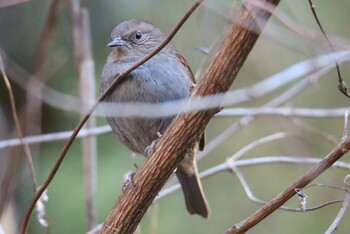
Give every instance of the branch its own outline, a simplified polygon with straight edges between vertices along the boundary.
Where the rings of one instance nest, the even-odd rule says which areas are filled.
[[[158,143],[153,154],[146,159],[134,176],[133,180],[134,184],[133,188],[127,187],[124,192],[119,198],[115,206],[109,215],[102,228],[101,233],[133,233],[145,213],[158,193],[175,169],[177,165],[182,159],[183,154],[188,146],[194,142],[204,130],[206,126],[215,113],[217,113],[217,109],[212,109],[207,111],[187,113],[179,116],[167,130]],[[191,99],[195,99],[198,96],[210,95],[225,92],[228,90],[257,40],[262,28],[266,23],[271,15],[263,10],[252,7],[250,1],[246,1],[236,21],[229,31],[208,69],[204,75],[203,79],[194,90]],[[267,4],[269,2],[276,5],[280,0],[263,1]]]
[[[286,163],[287,164],[315,164],[319,163],[322,159],[316,158],[305,157],[292,155],[293,156],[284,156],[281,155],[277,156],[269,156],[239,160],[235,161],[234,165],[236,168],[245,167],[257,166],[261,165],[280,164]],[[203,179],[215,175],[219,173],[228,171],[232,172],[232,167],[229,160],[227,161],[215,166],[208,169],[198,174],[201,179]],[[165,188],[161,191],[159,193],[155,200],[155,202],[165,197],[173,192],[178,190],[181,188],[179,183],[177,183]],[[332,165],[332,167],[341,169],[350,170],[350,164],[340,161],[338,161]],[[266,204],[266,202],[263,203]]]
[[[271,201],[257,211],[252,215],[245,220],[229,229],[226,233],[227,234],[245,233],[247,231],[264,219],[281,206],[292,197],[296,194],[295,189],[299,189],[303,188],[323,172],[330,167],[346,153],[350,150],[350,139],[347,139],[342,142],[320,162],[317,164],[304,175],[300,178],[284,191]]]
[[[36,204],[47,188],[53,179],[56,174],[66,155],[68,151],[72,145],[79,132],[95,110],[96,110],[100,102],[104,101],[108,95],[112,92],[115,87],[122,82],[129,73],[147,61],[167,45],[175,35],[180,28],[197,7],[200,5],[201,1],[197,0],[189,9],[181,19],[166,39],[149,54],[136,63],[132,66],[127,69],[117,77],[115,79],[110,86],[99,98],[97,102],[93,104],[87,112],[78,123],[70,137],[63,148],[56,162],[45,181],[43,185],[39,188],[34,196],[31,201],[25,215],[23,223],[21,229],[21,234],[26,234],[30,218],[33,210]]]
[[[218,116],[264,116],[266,115],[270,116],[293,117],[316,118],[343,117],[345,111],[350,109],[346,107],[340,108],[304,108],[282,107],[253,107],[251,108],[231,108],[223,110]]]

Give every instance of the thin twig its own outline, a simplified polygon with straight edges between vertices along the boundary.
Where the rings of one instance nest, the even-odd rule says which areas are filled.
[[[60,0],[52,0],[50,3],[45,22],[38,44],[37,53],[34,66],[34,70],[29,79],[25,89],[26,93],[25,120],[25,126],[24,130],[25,135],[41,134],[42,114],[42,103],[43,87],[44,82],[47,78],[46,73],[48,66],[49,59],[48,58],[51,52],[51,49],[54,42],[54,37],[56,30],[57,25]],[[39,150],[38,146],[36,146],[36,149],[31,148],[34,152]],[[35,95],[31,94],[35,93]]]
[[[289,100],[301,92],[305,88],[309,85],[308,77],[312,76],[317,79],[321,78],[323,74],[327,72],[329,68],[326,67],[310,75],[296,84],[286,91],[285,91],[279,96],[273,99],[261,107],[276,107]],[[207,155],[219,145],[237,131],[251,122],[255,120],[254,116],[247,115],[241,119],[231,126],[208,144],[203,152],[200,152],[197,158],[199,161]]]
[[[11,109],[12,116],[15,124],[18,137],[21,144],[24,148],[25,154],[27,158],[31,176],[33,181],[33,190],[35,193],[37,186],[37,180],[35,175],[35,171],[32,157],[28,144],[23,141],[23,134],[19,121],[19,117],[18,119],[16,104],[15,99],[11,85],[10,81],[9,80],[5,71],[5,67],[2,58],[1,53],[0,56],[0,69],[7,89],[9,93],[9,94]]]
[[[313,158],[297,156],[267,156],[263,157],[255,158],[239,160],[235,161],[235,165],[237,168],[242,167],[247,167],[263,165],[278,164],[284,163],[293,164],[308,164],[314,165],[320,162],[323,159],[317,158]],[[231,169],[230,165],[226,162],[223,163],[208,169],[200,173],[199,176],[202,179],[216,174],[225,171],[230,171]],[[168,187],[163,189],[156,198],[155,201],[163,198],[175,191],[180,189],[180,184],[177,183]],[[332,167],[346,170],[350,170],[350,164],[342,161],[337,161]]]
[[[0,8],[3,8],[19,4],[31,1],[32,0],[1,0],[0,3]]]
[[[91,35],[89,15],[87,9],[82,9],[78,0],[71,0],[70,5],[72,26],[71,27],[76,68],[78,72],[79,80],[79,92],[82,100],[92,103],[95,102],[95,92],[96,88],[95,69],[93,58]],[[97,141],[95,136],[92,135],[82,138],[82,152],[85,184],[87,223],[87,231],[94,227],[97,223],[96,194],[97,180],[96,176],[97,172]],[[85,129],[97,126],[96,125],[96,116],[91,116],[84,126]]]
[[[320,109],[304,108],[291,108],[283,107],[279,108],[265,107],[264,106],[259,108],[232,108],[226,109],[216,115],[217,117],[224,116],[239,116],[243,115],[256,116],[273,115],[285,117],[306,117],[321,118],[340,117],[344,116],[344,112],[349,108]],[[18,139],[11,139],[0,141],[0,149],[21,145],[23,141],[29,144],[41,143],[59,140],[68,139],[73,131],[63,131],[65,132],[60,132],[24,137],[22,140]],[[77,138],[82,138],[88,136],[105,134],[111,132],[110,126],[105,125],[105,126],[94,127],[82,129],[80,133],[77,136]],[[334,136],[328,139],[335,143]],[[210,146],[210,142],[208,148],[212,148]]]
[[[261,138],[248,144],[238,151],[228,159],[229,163],[231,163],[236,160],[249,151],[260,145],[273,141],[278,140],[283,138],[292,137],[297,137],[297,135],[295,134],[290,133],[286,132],[279,132]]]
[[[332,52],[336,51],[335,50],[334,47],[332,43],[328,37],[327,34],[323,28],[323,27],[318,17],[316,12],[314,2],[313,4],[312,0],[308,0],[310,7],[317,24],[326,40],[331,51]],[[348,86],[347,88],[346,84],[341,75],[340,69],[337,61],[335,61],[336,68],[338,77],[338,88],[343,94],[349,98],[350,98],[350,95],[348,91]]]
[[[246,194],[249,199],[253,202],[257,203],[258,204],[265,205],[268,203],[267,202],[260,199],[255,196],[244,177],[240,172],[236,166],[234,161],[232,161],[228,160],[228,164],[232,171],[237,177],[243,187]],[[284,206],[280,206],[278,209],[287,211],[298,212],[307,212],[314,211],[329,205],[339,203],[344,201],[342,200],[333,200],[324,203],[320,205],[308,208],[301,209],[300,207],[298,208],[293,208]]]
[[[250,86],[227,92],[221,105],[236,105],[253,100],[261,98],[295,81],[308,76],[304,79],[310,79],[314,80],[323,75],[334,68],[334,61],[337,60],[339,64],[350,60],[350,51],[340,51],[338,52],[318,56],[293,65],[281,71]],[[159,104],[129,103],[102,103],[109,112],[96,110],[93,115],[102,116],[109,114],[115,116],[127,116],[142,115],[147,117],[172,116],[178,113],[180,106],[188,101],[186,98],[181,100]],[[93,103],[79,100],[73,96],[59,92],[34,79],[35,86],[42,86],[44,90],[43,102],[60,109],[84,114]],[[215,96],[211,95],[204,96],[191,101],[192,105],[188,111],[193,111],[209,109],[215,107],[219,101],[223,98],[224,94],[216,94]],[[25,88],[25,80],[27,73],[7,57],[7,61],[15,70],[16,75],[12,76],[15,82]],[[36,95],[33,89],[28,91],[33,95]],[[283,91],[281,98],[285,96]]]
[[[64,131],[62,132],[50,133],[46,134],[24,137],[21,142],[21,140],[17,138],[0,141],[0,149],[2,149],[20,145],[22,144],[22,141],[28,144],[33,144],[49,142],[70,139],[68,138],[72,135],[73,131]],[[111,131],[111,129],[109,125],[103,125],[105,126],[101,126],[92,128],[85,128],[81,130],[77,136],[77,138],[83,138],[89,136],[95,136],[104,134],[112,132]]]
[[[98,106],[114,89],[118,84],[120,84],[129,73],[147,61],[162,49],[170,42],[177,32],[186,21],[196,8],[200,5],[201,1],[195,1],[190,7],[184,15],[179,21],[166,39],[149,54],[136,63],[132,66],[117,76],[113,82],[107,90],[102,94],[98,100],[89,110],[86,114],[80,121],[77,125],[69,139],[62,150],[53,168],[42,186],[36,193],[31,201],[26,213],[23,224],[22,223],[21,233],[25,234],[27,231],[29,220],[36,203],[47,188],[57,172],[67,153],[74,141],[79,132],[83,126]]]
[[[271,156],[267,157],[263,157],[255,158],[248,159],[238,160],[234,162],[234,167],[236,168],[266,165],[286,163],[291,164],[311,164],[313,165],[318,163],[323,159],[317,158],[313,158],[297,156]],[[208,177],[213,176],[219,173],[232,171],[232,165],[227,161],[200,173],[199,176],[202,180]],[[155,202],[160,200],[166,197],[181,188],[180,184],[177,183],[162,189],[154,200]],[[306,211],[313,211],[324,207],[329,205],[343,202],[343,200],[332,200],[317,206],[307,208]],[[342,161],[338,161],[332,165],[332,168],[337,168],[341,169],[350,170],[350,164]],[[268,203],[257,198],[253,195],[252,197],[248,197],[254,202],[264,205]],[[94,234],[98,232],[101,228],[102,224],[98,225],[85,234]],[[300,212],[300,209],[291,208],[282,206],[280,209],[288,211]],[[304,187],[304,189],[309,188],[313,186],[325,186],[321,184],[313,184],[308,186]],[[336,189],[342,189],[337,187],[333,187]],[[333,188],[332,186],[327,186]],[[251,189],[248,187],[249,191]]]
[[[342,206],[333,222],[332,223],[325,233],[326,234],[330,234],[334,232],[337,228],[340,222],[343,218],[350,205],[350,194],[349,185],[345,185],[347,186],[346,196]]]
[[[5,71],[5,67],[3,62],[1,54],[0,55],[0,69],[7,89],[9,93],[12,117],[13,117],[18,137],[22,144],[28,163],[30,170],[30,174],[32,178],[33,184],[33,190],[35,193],[38,187],[35,171],[31,152],[28,144],[23,141],[23,132],[19,122],[19,118],[18,118],[15,99],[11,85],[11,84],[9,80]],[[44,203],[47,200],[44,198],[48,197],[47,196],[43,197],[38,198],[40,199],[37,205],[38,217],[39,221],[43,226],[47,228],[49,226],[49,222],[46,216],[46,213]]]
[[[304,187],[330,167],[345,154],[350,150],[350,140],[348,139],[339,143],[337,147],[332,150],[322,161],[313,167],[301,177],[290,186],[287,188],[276,197],[253,214],[243,221],[237,224],[228,230],[227,230],[226,234],[230,234],[243,233],[247,231],[264,219],[281,206],[288,200],[296,194],[295,189],[299,189]]]
[[[344,116],[344,127],[342,139],[344,142],[348,137],[348,110],[346,110]]]
[[[322,137],[323,138],[327,141],[334,146],[338,144],[339,140],[337,137],[321,130],[321,129],[314,127],[310,125],[306,124],[298,119],[294,118],[290,120],[295,125],[307,132],[310,132],[311,134],[315,134]]]
[[[318,41],[322,38],[324,38],[324,34],[322,32],[320,33],[311,30],[306,28],[302,25],[298,24],[291,19],[287,17],[285,13],[278,9],[274,10],[273,5],[263,5],[260,1],[256,1],[253,3],[255,6],[270,12],[284,27],[289,29],[293,32],[302,37],[309,40]],[[331,36],[331,37],[327,35],[328,41],[332,41],[332,45],[334,49],[334,44],[343,48],[349,49],[349,42],[347,39],[343,38],[339,38],[336,36]],[[299,49],[300,51],[300,48],[296,48]]]
[[[342,117],[344,116],[344,112],[348,110],[348,107],[338,108],[304,108],[282,107],[254,107],[250,108],[231,108],[225,109],[215,116],[240,116],[244,115],[257,116],[272,116],[291,117],[314,118],[323,118]]]

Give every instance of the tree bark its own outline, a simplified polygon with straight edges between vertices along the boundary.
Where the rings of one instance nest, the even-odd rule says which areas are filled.
[[[218,110],[218,108],[204,111],[187,113],[179,115],[161,138],[157,144],[154,153],[149,157],[145,161],[138,169],[133,178],[134,185],[133,188],[127,187],[118,199],[117,203],[110,213],[102,228],[101,233],[133,233],[148,208],[160,190],[171,175],[182,158],[183,154],[188,146],[194,142],[204,130],[210,120]],[[239,15],[227,34],[221,46],[203,77],[202,81],[198,85],[193,91],[191,99],[197,96],[204,96],[227,92],[254,45],[260,34],[261,30],[266,23],[271,14],[261,8],[254,7],[250,2],[246,0]],[[280,0],[270,0],[266,1],[260,1],[261,5],[268,4],[277,5]]]

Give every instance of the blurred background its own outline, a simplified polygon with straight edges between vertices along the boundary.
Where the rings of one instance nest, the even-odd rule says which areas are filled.
[[[327,155],[341,139],[344,125],[343,110],[349,106],[349,98],[340,93],[337,87],[338,76],[334,67],[324,74],[317,73],[326,65],[309,65],[279,76],[272,84],[262,84],[251,90],[254,85],[294,65],[330,52],[329,47],[320,33],[307,1],[281,1],[277,14],[271,18],[230,90],[244,90],[250,99],[231,105],[225,105],[226,109],[244,108],[254,110],[276,99],[276,106],[290,108],[305,108],[306,113],[314,113],[315,108],[322,108],[323,112],[310,116],[267,114],[248,117],[244,114],[215,116],[207,127],[207,149],[202,153],[198,168],[201,172],[226,162],[228,158],[255,141],[261,140],[261,144],[245,151],[236,161],[247,160],[247,165],[237,167],[257,198],[268,202],[307,171],[313,164],[304,164],[302,158],[321,158]],[[73,1],[19,1],[1,0],[0,5],[0,53],[12,86],[22,130],[25,135],[38,135],[72,131],[81,117],[78,110],[70,107],[70,98],[85,99],[99,96],[100,75],[110,49],[105,46],[110,41],[110,33],[115,25],[123,21],[135,18],[147,20],[169,33],[193,1],[149,0],[107,0],[93,1],[89,0]],[[94,117],[89,126],[98,126],[103,133],[84,140],[78,138],[73,144],[48,190],[49,199],[45,204],[47,220],[50,224],[48,230],[40,225],[34,211],[27,233],[84,233],[105,220],[121,192],[125,173],[135,170],[134,164],[140,165],[144,158],[135,156],[123,146],[109,130],[104,117]],[[139,233],[221,233],[252,214],[262,206],[249,200],[240,182],[233,172],[228,169],[201,179],[211,208],[211,217],[207,220],[188,214],[184,204],[182,192],[178,190],[155,202],[143,218],[139,228]],[[17,137],[14,119],[11,110],[9,93],[2,78],[0,84],[0,224],[5,233],[17,233],[34,193],[31,172],[23,147],[10,145],[9,140]],[[189,63],[198,81],[225,34],[240,10],[242,2],[223,0],[208,0],[201,5],[176,35],[173,42]],[[304,213],[278,210],[248,233],[323,233],[332,223],[341,207],[342,202]],[[348,11],[350,2],[346,0],[331,1],[315,0],[316,11],[324,28],[334,43],[335,50],[340,51],[348,49],[350,36]],[[39,186],[46,179],[66,141],[54,134],[54,141],[30,144],[33,163]],[[313,207],[329,201],[345,199],[345,193],[340,190],[316,186],[302,191],[308,195],[307,207]],[[350,167],[348,169],[336,167],[325,172],[314,182],[341,187]],[[350,84],[349,54],[340,67],[345,83]],[[87,207],[86,181],[96,185],[96,193]],[[350,228],[348,213],[339,224],[337,233],[346,233]],[[270,158],[265,164],[254,164],[250,159],[264,158],[276,155],[275,161]],[[295,196],[286,205],[298,210],[299,202]],[[280,163],[278,157],[301,160],[293,163]],[[234,91],[227,101],[239,100],[242,94]],[[77,36],[76,22],[86,26],[82,34]],[[96,173],[85,174],[84,165],[96,169]],[[284,100],[282,95],[291,92],[292,87],[299,91]],[[298,73],[302,74],[287,82],[285,77]],[[91,163],[84,164],[85,156],[92,157]],[[342,161],[350,163],[346,154]],[[271,135],[275,136],[274,140],[265,139]],[[79,17],[90,20],[82,23]],[[87,76],[85,81],[84,71],[90,71]]]

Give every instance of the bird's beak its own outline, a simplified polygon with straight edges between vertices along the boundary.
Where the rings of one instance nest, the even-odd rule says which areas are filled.
[[[126,45],[126,41],[120,37],[116,37],[112,39],[112,41],[107,44],[107,47],[111,47],[122,46]]]

